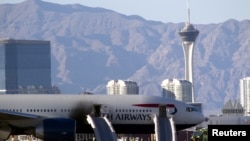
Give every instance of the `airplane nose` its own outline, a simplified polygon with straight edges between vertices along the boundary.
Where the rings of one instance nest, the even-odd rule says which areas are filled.
[[[205,121],[205,116],[200,112],[198,112],[192,116],[192,120],[193,124],[199,124]]]
[[[205,116],[201,113],[197,113],[200,115],[196,116],[197,117],[196,120],[197,123],[201,123],[205,121]]]

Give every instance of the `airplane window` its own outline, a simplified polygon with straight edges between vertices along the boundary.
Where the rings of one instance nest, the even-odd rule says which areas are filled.
[[[197,109],[193,107],[187,107],[186,110],[188,112],[197,111]]]
[[[190,107],[187,107],[186,110],[187,112],[191,112],[191,111]]]
[[[21,112],[22,112],[22,109],[18,110]]]
[[[27,109],[27,112],[29,112],[29,109]]]
[[[56,112],[56,109],[54,109],[54,112]]]

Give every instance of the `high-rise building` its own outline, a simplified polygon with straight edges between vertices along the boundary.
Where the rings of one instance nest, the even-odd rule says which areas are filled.
[[[188,5],[188,23],[187,21],[183,29],[179,31],[179,34],[182,40],[182,44],[185,60],[185,79],[191,82],[193,86],[193,50],[195,43],[195,41],[199,33],[199,31],[193,27],[193,26],[190,22],[190,9]],[[194,89],[192,86],[192,102],[194,102]]]
[[[116,80],[110,80],[107,84],[106,86],[107,90],[107,94],[111,95],[118,94],[139,94],[139,88],[136,82],[132,81]]]
[[[245,77],[241,79],[240,80],[240,104],[243,106],[244,110],[244,115],[246,116],[250,116],[250,77]]]
[[[191,102],[192,100],[192,85],[189,81],[185,80],[171,79],[166,79],[164,80],[163,80],[161,85],[162,89],[162,96],[164,97],[171,98],[182,101],[187,102]]]
[[[25,40],[5,39],[1,39],[0,42],[0,83],[0,92],[7,94],[30,93],[51,93],[51,62],[50,45],[50,41],[30,40]]]

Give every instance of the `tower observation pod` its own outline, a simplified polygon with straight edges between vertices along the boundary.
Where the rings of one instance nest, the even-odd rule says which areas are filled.
[[[184,52],[185,66],[185,80],[187,80],[191,82],[192,84],[192,104],[194,101],[194,96],[193,79],[193,50],[195,43],[195,41],[199,33],[199,31],[198,30],[194,28],[192,24],[190,24],[190,9],[188,6],[188,23],[187,21],[183,29],[179,31],[179,36],[181,37],[182,41],[182,47]]]
[[[185,66],[185,80],[187,80],[191,82],[192,84],[192,104],[194,101],[194,97],[193,80],[193,50],[195,43],[195,41],[199,33],[199,31],[193,27],[193,25],[188,22],[185,26],[180,32],[179,30],[179,34],[182,40],[182,47],[184,52]]]

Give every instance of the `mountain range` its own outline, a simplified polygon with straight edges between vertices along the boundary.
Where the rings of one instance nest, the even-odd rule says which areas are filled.
[[[184,56],[178,31],[184,27],[185,23],[164,23],[157,21],[146,20],[139,16],[134,15],[129,16],[110,10],[102,8],[93,8],[77,4],[63,5],[36,0],[29,0],[16,4],[0,4],[0,38],[47,40],[51,41],[51,51],[52,83],[60,88],[63,93],[80,93],[86,91],[94,93],[106,93],[106,85],[109,80],[118,79],[135,81],[139,86],[140,94],[147,95],[161,95],[161,82],[165,79],[184,79]],[[227,21],[215,24],[193,24],[200,32],[196,40],[193,57],[193,68],[195,101],[203,103],[203,109],[205,114],[217,114],[221,112],[221,109],[226,102],[233,99],[239,100],[240,95],[239,84],[240,79],[250,75],[250,19],[239,21],[232,19],[228,19]]]

